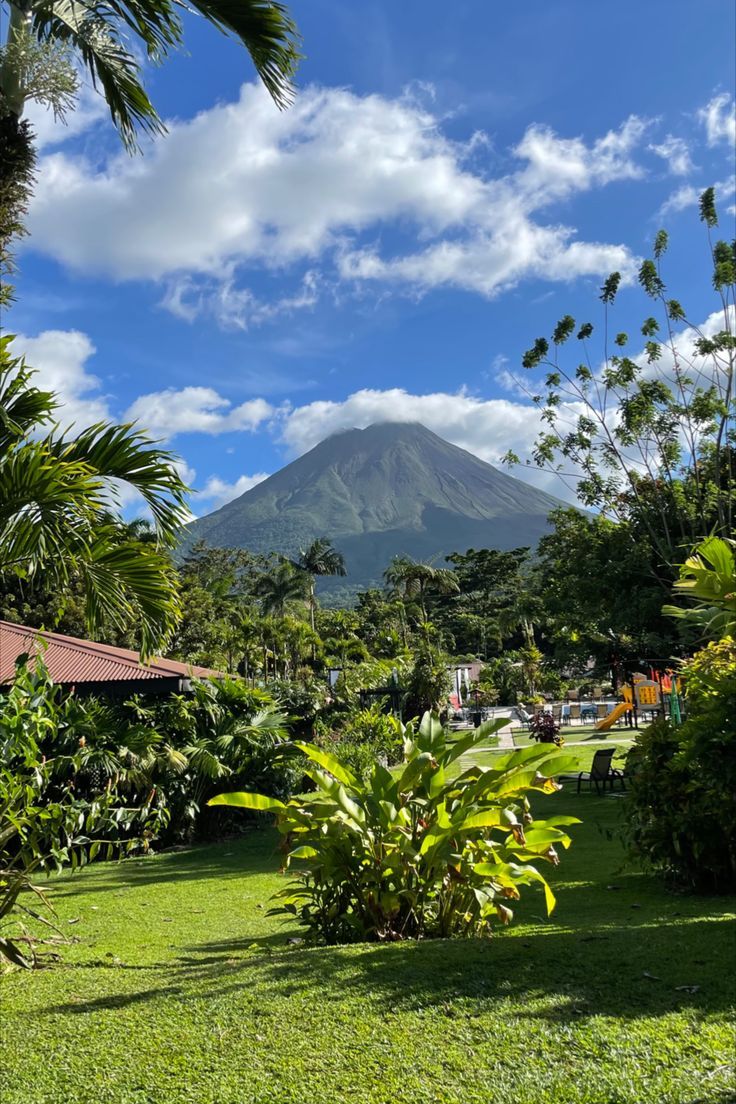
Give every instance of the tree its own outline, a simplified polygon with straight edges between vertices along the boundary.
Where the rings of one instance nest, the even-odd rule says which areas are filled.
[[[614,679],[622,675],[622,663],[677,655],[683,648],[676,625],[662,613],[662,590],[650,567],[654,554],[644,533],[637,542],[631,541],[630,525],[572,509],[558,509],[549,516],[554,528],[540,540],[538,565],[533,578],[542,611],[542,633],[559,664],[583,671],[589,657],[595,657],[599,674],[612,670]]]
[[[253,595],[260,600],[263,613],[267,615],[276,615],[282,619],[285,618],[287,606],[293,602],[304,601],[308,594],[308,579],[304,572],[296,569],[290,561],[284,559],[273,568],[260,574],[255,581],[253,588]]]
[[[168,555],[186,518],[185,497],[187,489],[178,475],[173,455],[152,446],[144,434],[129,425],[97,423],[73,437],[49,428],[58,405],[53,393],[40,390],[31,383],[33,373],[22,359],[10,356],[8,337],[0,339],[0,573],[31,581],[39,579],[63,596],[78,582],[84,595],[84,619],[91,634],[110,624],[123,630],[134,620],[139,626],[144,656],[165,645],[179,616],[175,574]],[[140,494],[150,511],[156,535],[155,544],[130,535],[110,508],[121,485]]]
[[[643,532],[653,552],[649,570],[668,591],[674,562],[708,532],[727,538],[733,530],[736,499],[736,337],[734,332],[736,300],[736,245],[711,239],[718,222],[713,188],[707,189],[700,198],[700,216],[707,229],[716,301],[716,327],[702,328],[688,320],[682,304],[670,297],[661,273],[668,240],[663,230],[655,236],[653,256],[642,263],[638,281],[661,317],[647,316],[642,325],[643,353],[627,356],[628,334],[617,333],[609,346],[613,307],[621,279],[619,272],[610,275],[601,290],[604,320],[602,362],[599,366],[589,346],[594,327],[565,315],[556,326],[550,342],[540,337],[523,358],[523,367],[530,371],[545,369],[544,379],[531,383],[546,426],[536,442],[532,460],[540,467],[572,479],[579,501],[628,526],[627,535],[634,544]],[[563,361],[563,349],[575,333],[582,356]],[[506,460],[519,462],[512,452]]]
[[[314,540],[306,550],[301,550],[297,559],[293,562],[295,567],[307,573],[310,582],[309,593],[310,624],[313,634],[315,630],[315,582],[317,577],[336,576],[347,576],[344,558],[333,546],[327,538],[322,537]]]
[[[436,623],[453,634],[457,651],[481,656],[485,658],[501,649],[503,642],[521,627],[525,640],[533,642],[534,623],[538,615],[533,590],[529,584],[527,567],[529,556],[529,548],[507,550],[471,548],[464,553],[455,552],[446,558],[453,565],[460,593],[433,599],[431,615]]]
[[[284,5],[276,0],[194,0],[188,9],[172,0],[108,0],[102,3],[91,0],[10,0],[6,40],[0,51],[0,278],[11,270],[10,240],[22,232],[22,223],[33,179],[34,157],[31,126],[21,117],[29,99],[46,104],[62,119],[75,101],[78,85],[77,65],[84,69],[106,101],[113,121],[127,150],[136,151],[139,132],[157,134],[166,130],[148,96],[142,78],[147,62],[160,62],[183,44],[182,11],[194,10],[217,29],[240,42],[249,53],[261,80],[279,107],[287,106],[293,95],[293,79],[299,59],[298,32]]]
[[[166,130],[147,94],[142,79],[145,60],[161,62],[173,50],[183,46],[182,14],[173,0],[129,0],[125,4],[112,0],[104,4],[81,0],[72,5],[65,0],[20,0],[8,3],[10,16],[0,62],[0,91],[4,116],[20,120],[27,100],[39,99],[63,110],[76,91],[72,60],[80,62],[107,102],[113,122],[127,148],[135,149],[139,130],[160,134]],[[284,4],[272,0],[242,0],[236,5],[223,0],[192,0],[191,8],[219,30],[245,46],[264,85],[279,107],[287,106],[293,95],[293,78],[299,58],[297,30]]]
[[[404,599],[414,599],[418,605],[423,626],[427,626],[428,618],[426,599],[428,594],[458,594],[459,588],[457,578],[452,570],[438,567],[428,563],[418,562],[404,556],[395,556],[384,573],[385,580],[395,593],[402,595]]]

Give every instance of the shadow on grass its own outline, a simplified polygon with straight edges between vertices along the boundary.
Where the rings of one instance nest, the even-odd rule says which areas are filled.
[[[688,1008],[698,1017],[719,1016],[734,1006],[733,959],[734,931],[726,903],[708,900],[709,916],[674,917],[668,921],[632,917],[625,925],[600,925],[575,931],[548,930],[501,934],[489,940],[438,940],[387,945],[355,944],[348,947],[286,947],[287,934],[204,943],[188,948],[178,962],[142,967],[152,972],[156,984],[147,989],[58,1005],[48,1012],[84,1014],[169,998],[203,1001],[261,991],[270,1002],[310,993],[315,1000],[361,1000],[377,1005],[387,1013],[436,1008],[449,1015],[476,1017],[493,1011],[498,1001],[513,1002],[515,1014],[557,1022],[602,1015],[628,1018],[658,1016]]]
[[[164,851],[148,857],[136,857],[115,862],[106,862],[86,867],[75,873],[65,872],[62,876],[53,875],[47,880],[39,877],[41,887],[52,892],[54,900],[78,895],[81,874],[84,880],[83,890],[94,893],[112,892],[121,893],[143,886],[173,882],[239,879],[273,873],[279,867],[281,859],[278,838],[270,826],[265,830],[260,830],[236,840],[213,844],[195,845],[191,849]]]

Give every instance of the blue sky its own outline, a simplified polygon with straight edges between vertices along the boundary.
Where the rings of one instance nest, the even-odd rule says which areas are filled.
[[[148,74],[150,94],[170,129],[133,160],[123,152],[96,96],[87,88],[66,130],[33,107],[41,148],[38,179],[17,286],[18,302],[4,322],[66,403],[63,416],[80,424],[100,417],[137,418],[180,455],[197,493],[191,509],[203,514],[339,428],[386,419],[417,420],[492,462],[511,448],[526,456],[537,428],[536,412],[514,383],[523,351],[565,313],[598,321],[597,288],[614,267],[630,281],[618,297],[616,329],[633,329],[650,311],[635,283],[635,268],[660,224],[673,236],[664,276],[692,322],[703,323],[715,308],[695,198],[706,185],[719,183],[722,236],[733,236],[735,14],[731,0],[624,0],[614,7],[580,1],[502,5],[476,0],[455,3],[298,1],[291,6],[305,40],[297,101],[280,114],[256,84],[247,54],[198,20],[187,23],[187,52]],[[520,473],[559,491],[547,477]]]

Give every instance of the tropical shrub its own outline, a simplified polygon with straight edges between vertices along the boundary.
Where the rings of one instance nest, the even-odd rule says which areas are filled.
[[[403,708],[404,716],[410,719],[421,717],[426,711],[437,711],[445,707],[452,687],[452,680],[448,670],[449,658],[437,648],[423,641],[416,651],[414,662],[407,675],[406,692]]]
[[[541,743],[554,744],[557,746],[562,746],[564,742],[563,738],[559,735],[560,727],[550,712],[543,710],[538,710],[534,715],[530,723],[530,734],[533,739]]]
[[[119,836],[119,822],[127,813],[111,785],[89,800],[76,786],[81,771],[84,746],[78,742],[75,750],[48,757],[43,751],[44,742],[64,728],[64,707],[58,687],[54,686],[42,664],[37,662],[37,671],[32,674],[24,664],[20,666],[13,685],[0,701],[0,959],[28,968],[36,961],[33,925],[51,926],[49,902],[33,879],[34,873],[56,869],[68,863],[75,867],[93,858],[102,847],[109,856],[121,850],[111,842]],[[127,839],[125,846],[129,849],[146,844],[144,838]]]
[[[338,713],[333,715],[331,724],[318,721],[314,728],[314,742],[327,750],[359,775],[366,775],[377,761],[386,766],[394,765],[401,759],[403,740],[403,727],[396,716],[384,713],[378,703],[369,708],[346,713]]]
[[[683,669],[687,687],[688,718],[680,727],[661,719],[639,734],[627,760],[627,776],[630,780],[629,817],[627,832],[632,851],[679,886],[700,891],[731,892],[736,890],[736,756],[734,752],[736,729],[736,642],[730,637],[703,650]]]
[[[704,638],[721,637],[736,631],[736,541],[714,537],[709,537],[696,546],[692,554],[680,568],[680,578],[673,586],[678,595],[688,599],[693,603],[693,607],[685,609],[667,605],[662,611],[696,627]]]
[[[420,723],[404,727],[403,759],[395,772],[376,762],[365,779],[315,744],[301,743],[294,745],[307,759],[304,770],[316,790],[285,803],[253,792],[225,793],[212,799],[211,805],[273,811],[284,843],[284,866],[296,870],[296,878],[277,897],[281,900],[274,910],[295,916],[317,938],[329,944],[362,940],[385,941],[436,936],[488,934],[495,922],[508,923],[513,916],[509,903],[519,898],[521,885],[542,884],[549,913],[555,905],[554,895],[533,860],[558,864],[557,846],[567,847],[571,840],[562,828],[578,820],[560,816],[534,822],[529,807],[528,792],[551,794],[560,788],[552,776],[572,767],[568,758],[547,746],[532,746],[497,757],[492,767],[473,766],[454,777],[453,768],[460,758],[501,726],[504,720],[487,723],[454,743],[436,716],[426,713]]]

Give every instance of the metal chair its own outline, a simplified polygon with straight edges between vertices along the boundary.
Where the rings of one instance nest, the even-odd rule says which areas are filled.
[[[595,784],[596,792],[600,797],[602,791],[605,792],[606,782],[610,783],[610,788],[613,792],[614,781],[620,781],[622,790],[626,790],[623,772],[612,767],[612,760],[616,748],[605,748],[595,751],[590,772],[580,772],[577,781],[577,793],[580,794],[582,782],[588,780],[590,788]]]

